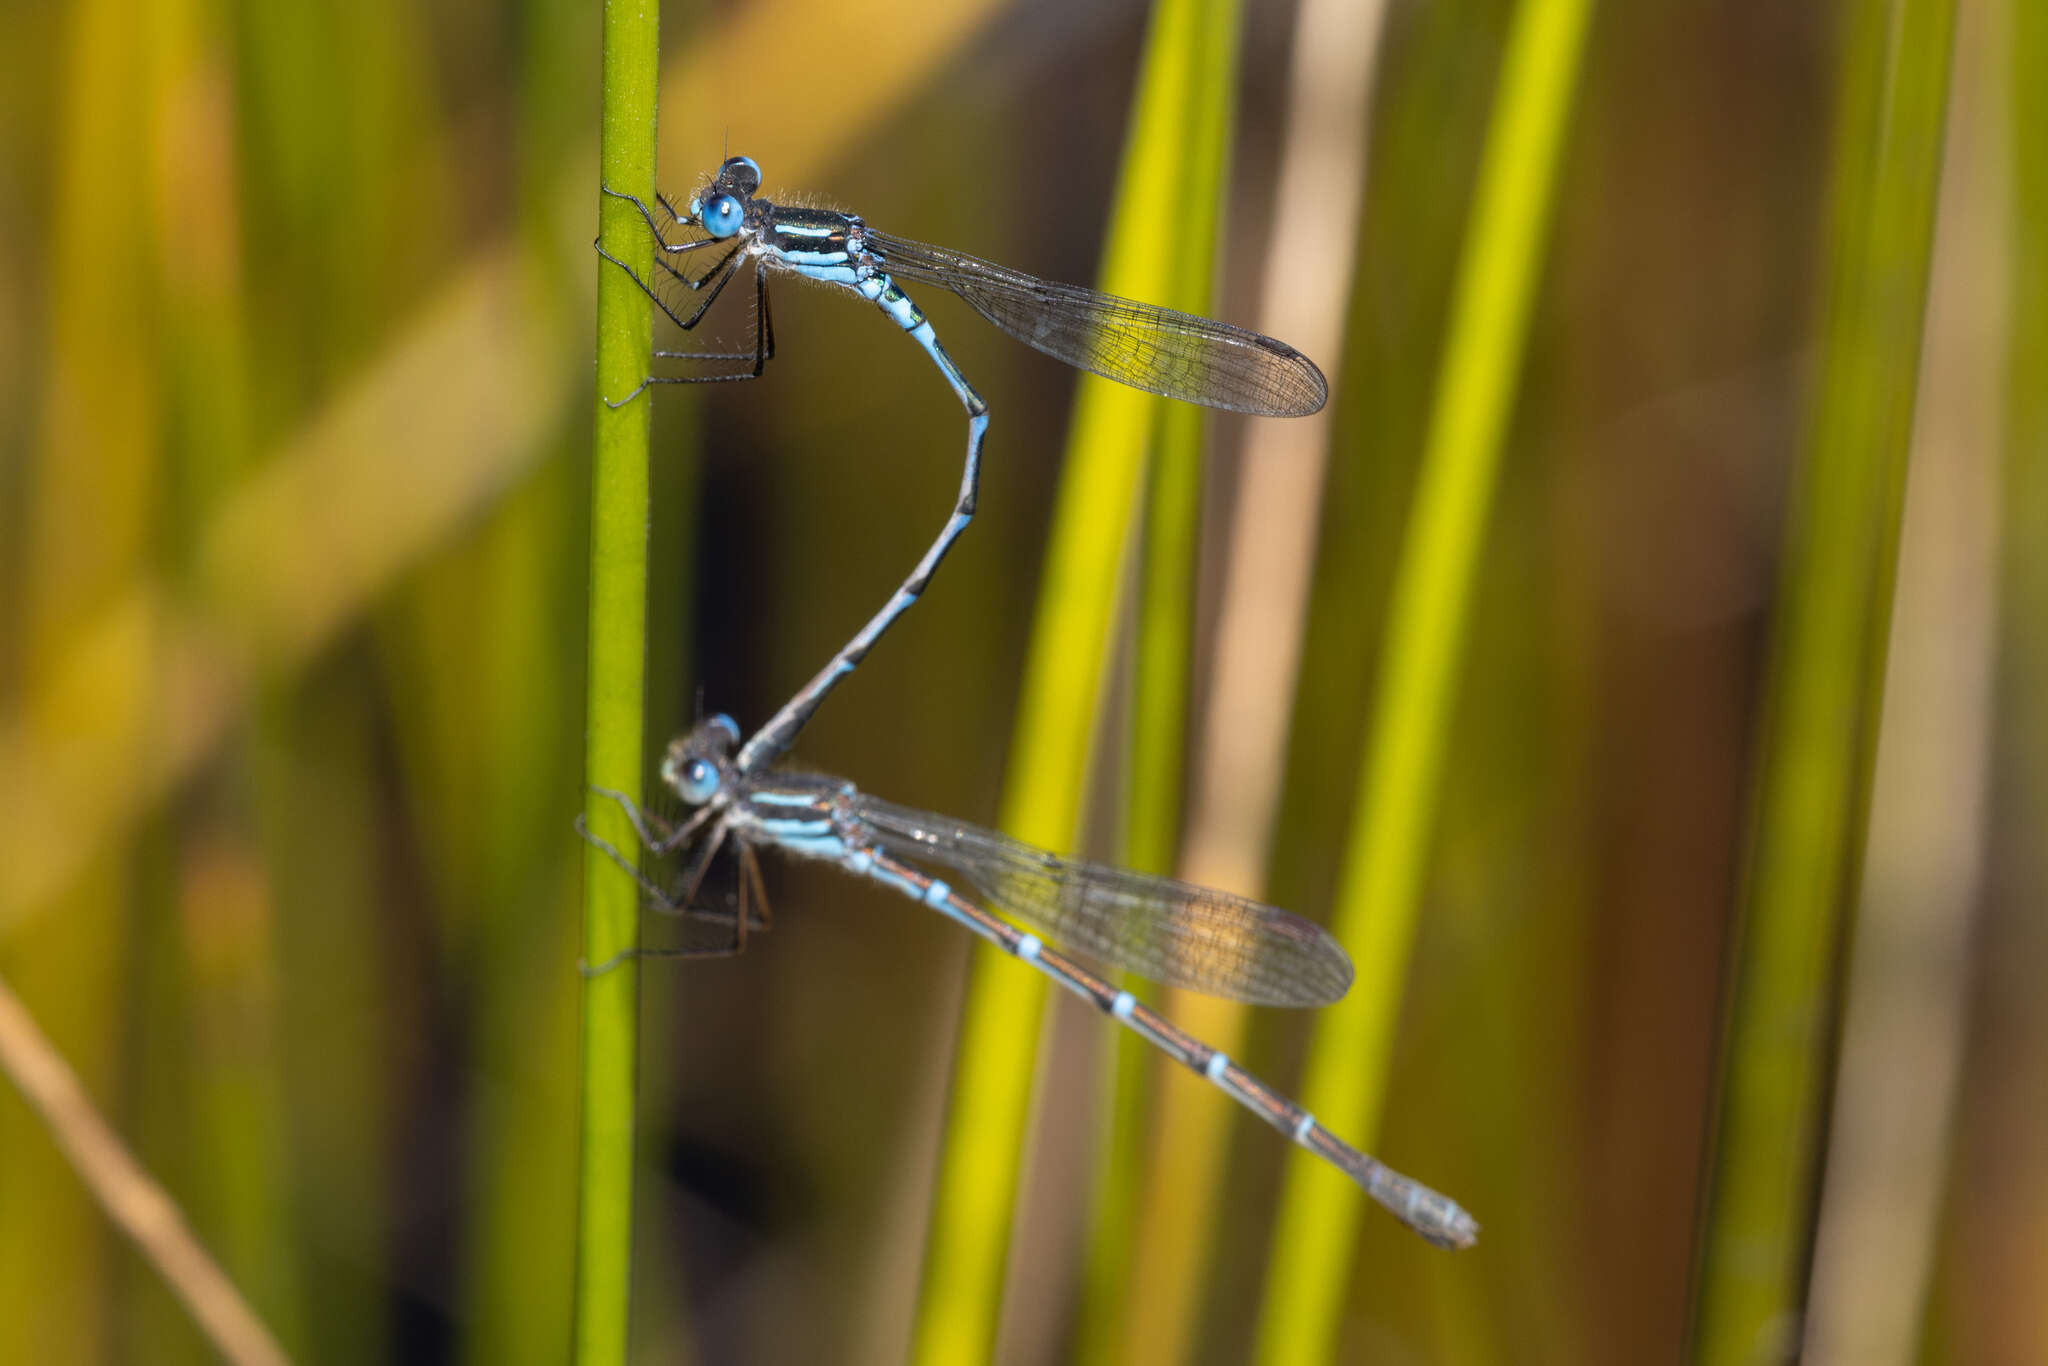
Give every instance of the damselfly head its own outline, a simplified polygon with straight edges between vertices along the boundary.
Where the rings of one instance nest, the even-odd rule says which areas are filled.
[[[760,184],[760,170],[755,162],[745,157],[732,157],[724,162],[707,187],[690,201],[689,218],[701,226],[712,238],[730,238],[740,232],[747,219],[748,203]]]
[[[662,781],[692,806],[702,806],[717,796],[724,784],[731,752],[740,739],[737,725],[728,715],[716,714],[702,721],[688,733],[672,741],[665,754],[660,770]]]

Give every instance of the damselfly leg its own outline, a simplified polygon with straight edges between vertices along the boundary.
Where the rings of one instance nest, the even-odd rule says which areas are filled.
[[[590,831],[580,812],[573,823],[578,834],[632,877],[642,891],[642,905],[656,914],[732,926],[733,938],[729,944],[672,948],[640,948],[623,950],[598,965],[579,964],[584,976],[592,978],[605,974],[630,957],[688,958],[733,956],[745,952],[749,930],[767,930],[773,921],[754,849],[734,843],[738,883],[732,895],[737,906],[720,907],[696,903],[707,872],[728,839],[728,828],[715,823],[692,851],[673,889],[658,883],[606,839]],[[665,856],[697,836],[709,822],[710,811],[700,809],[687,821],[674,827],[654,813],[642,811],[630,798],[610,788],[592,787],[593,793],[613,800],[625,814],[645,850],[657,857]]]
[[[748,257],[744,244],[711,237],[671,243],[645,201],[602,185],[603,194],[632,203],[645,221],[658,253],[653,262],[662,279],[701,295],[700,301],[685,315],[672,305],[664,288],[657,288],[630,266],[606,250],[598,238],[592,244],[602,258],[622,270],[657,307],[683,331],[693,331]],[[738,350],[693,352],[654,350],[656,359],[688,361],[752,361],[748,368],[727,373],[650,375],[622,399],[604,401],[615,410],[631,402],[650,385],[732,382],[759,378],[775,351],[767,294],[765,266],[755,262],[756,292],[752,346]],[[673,264],[669,259],[717,245],[730,247],[704,274],[693,277]],[[666,198],[656,197],[669,218],[679,226],[692,226],[691,221],[676,214]]]

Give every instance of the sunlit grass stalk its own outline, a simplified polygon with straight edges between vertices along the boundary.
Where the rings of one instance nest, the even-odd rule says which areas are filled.
[[[1695,1295],[1695,1360],[1712,1365],[1789,1355],[1804,1293],[1819,1126],[1831,1075],[1836,976],[1858,877],[1882,689],[1885,651],[1929,273],[1954,21],[1953,0],[1850,5],[1832,157],[1823,358],[1804,460],[1795,477],[1765,714],[1745,901],[1736,939],[1710,1182]]]
[[[581,979],[563,969],[578,953],[581,928],[560,915],[565,890],[582,882],[582,844],[562,837],[564,778],[581,768],[580,677],[562,666],[562,644],[584,620],[588,587],[576,580],[588,519],[579,450],[585,441],[580,385],[573,419],[554,422],[553,456],[495,512],[475,552],[476,567],[492,588],[482,606],[466,595],[461,608],[473,616],[471,658],[454,671],[471,682],[464,696],[483,775],[473,847],[478,868],[467,899],[480,911],[470,950],[501,967],[469,991],[475,1066],[494,1076],[521,1072],[540,1084],[479,1089],[463,1122],[473,1141],[476,1190],[461,1236],[471,1252],[462,1278],[470,1360],[524,1366],[559,1363],[573,1308],[574,1189],[563,1181],[534,1179],[533,1173],[569,1171],[578,1151]],[[555,233],[565,150],[589,135],[582,118],[597,94],[597,63],[562,59],[587,46],[589,13],[571,3],[523,6],[517,28],[517,198],[527,288],[542,299],[557,332],[576,337],[569,322],[592,255],[585,239]],[[588,158],[572,202],[588,211]]]
[[[2048,813],[2048,245],[2044,245],[2040,226],[2048,223],[2048,8],[2025,0],[2013,0],[2006,10],[2011,34],[2011,152],[2013,231],[2010,361],[2006,378],[2005,528],[2002,536],[2004,592],[2001,633],[2010,721],[2002,722],[2016,739],[2007,764],[2023,794],[2017,829],[2034,828],[2029,813]],[[2029,843],[2025,877],[2030,888],[2048,888],[2048,853],[2038,841]]]
[[[2040,1041],[2048,1036],[2048,999],[2039,988],[2039,965],[2048,959],[2048,845],[2036,833],[2048,825],[2048,230],[2048,8],[2033,0],[2007,0],[1988,9],[2008,46],[2010,105],[2004,170],[2011,176],[2008,356],[2004,392],[1996,724],[1999,750],[1994,760],[1997,870],[1985,909],[1984,946],[2002,961],[1993,965],[1981,948],[1973,957],[1973,1050],[1989,1041],[1973,1065],[2000,1053],[2018,1062],[1995,1062],[1974,1078],[1978,1095],[1965,1103],[1935,1292],[1917,1362],[1957,1362],[2005,1351],[2016,1360],[2044,1358],[2048,1323],[2028,1294],[2013,1294],[2004,1269],[2039,1267],[2048,1238],[2042,1215],[2048,1176],[2036,1159],[2039,1109],[2009,1105],[2013,1095],[2039,1097]],[[2027,1139],[2006,1139],[2014,1114],[2025,1115]],[[1958,86],[1957,104],[1981,97]]]
[[[1200,435],[1204,420],[1197,409],[1162,412],[1147,473],[1144,540],[1131,703],[1129,786],[1122,862],[1145,872],[1172,873],[1180,836],[1195,566],[1201,503]],[[1153,1133],[1158,1052],[1142,1039],[1121,1029],[1105,1043],[1109,1107],[1101,1122],[1077,1359],[1087,1363],[1130,1362],[1136,1281],[1158,1265],[1158,1242],[1144,1235],[1149,1179],[1162,1135]],[[1173,1248],[1175,1265],[1187,1249]]]
[[[649,403],[645,397],[614,410],[603,400],[627,395],[643,381],[651,366],[651,306],[625,274],[599,261],[595,427],[592,474],[585,773],[589,784],[637,795],[641,788],[647,556]],[[585,984],[574,1354],[580,1366],[623,1362],[628,1344],[634,1103],[637,1049],[637,966],[630,960]],[[652,197],[656,122],[658,5],[610,0],[604,7],[600,170],[607,185],[646,198]],[[638,887],[593,848],[585,856],[584,958],[600,964],[638,945]],[[629,203],[599,195],[600,226],[607,252],[646,271],[652,253],[649,237]],[[634,833],[615,804],[591,792],[584,813],[590,830],[623,851],[636,848]]]
[[[1121,861],[1148,872],[1171,873],[1179,842],[1192,627],[1195,555],[1199,531],[1202,414],[1182,405],[1160,413],[1146,476],[1142,564],[1140,570],[1130,711],[1129,789]],[[1149,1129],[1156,1049],[1121,1029],[1107,1042],[1105,1099],[1091,1202],[1091,1225],[1075,1359],[1084,1366],[1106,1366],[1129,1361],[1125,1332],[1135,1264],[1142,1256],[1138,1231],[1151,1137]]]
[[[1102,694],[1116,585],[1159,400],[1107,381],[1085,376],[1080,382],[1023,684],[1000,823],[1013,835],[1056,850],[1072,846],[1079,823],[1090,742]],[[975,961],[954,1071],[953,1101],[942,1152],[916,1325],[915,1359],[935,1366],[987,1359],[992,1351],[1016,1197],[1045,988],[1039,974],[982,953]],[[1158,231],[1183,208],[1184,143],[1197,101],[1215,93],[1203,85],[1201,59],[1216,0],[1162,0],[1152,18],[1099,284],[1106,290],[1143,299],[1162,298],[1178,279],[1172,252]]]
[[[1187,699],[1187,653],[1191,636],[1190,559],[1200,502],[1200,467],[1175,468],[1181,458],[1197,451],[1171,452],[1162,420],[1146,478],[1145,521],[1131,705],[1129,788],[1122,862],[1144,871],[1169,872],[1177,848]],[[1081,1318],[1076,1335],[1076,1366],[1107,1366],[1127,1360],[1121,1326],[1125,1322],[1148,1154],[1154,1050],[1141,1039],[1120,1030],[1106,1044],[1102,1118],[1091,1205]]]
[[[1476,576],[1519,375],[1590,11],[1588,0],[1524,0],[1510,31],[1466,240],[1412,516],[1392,592],[1384,657],[1352,834],[1341,876],[1332,930],[1353,956],[1359,972],[1348,997],[1320,1016],[1302,1090],[1303,1100],[1329,1127],[1369,1146],[1378,1130],[1407,960],[1419,909]],[[1260,1361],[1323,1362],[1334,1346],[1365,1201],[1338,1173],[1309,1160],[1291,1163],[1274,1238],[1258,1341]]]
[[[31,266],[48,301],[33,374],[41,389],[42,434],[31,451],[11,444],[6,466],[6,523],[20,529],[26,546],[8,561],[11,589],[0,633],[12,704],[15,683],[44,687],[64,667],[80,619],[114,588],[148,568],[163,445],[152,312],[137,306],[157,284],[147,264],[158,259],[147,209],[107,221],[104,168],[111,156],[147,165],[136,135],[150,112],[144,62],[150,35],[126,6],[87,1],[53,13],[43,60],[66,73],[43,137],[50,171],[37,195],[13,199],[25,215],[38,200],[48,214],[36,246],[0,246],[0,259]],[[133,850],[122,850],[51,890],[45,927],[31,935],[13,928],[19,896],[0,895],[6,961],[37,1024],[62,1046],[91,1094],[114,1094],[137,1062],[130,1011],[137,985],[131,954],[132,894],[147,878]],[[111,1324],[129,1322],[134,1296],[84,1295],[79,1287],[110,1286],[117,1260],[76,1182],[11,1097],[0,1105],[0,1185],[5,1227],[24,1234],[0,1239],[0,1357],[10,1344],[56,1344],[87,1358],[115,1351]],[[152,745],[155,709],[126,671],[99,668],[89,674],[89,691],[54,691],[62,709],[26,709],[29,724],[67,747],[104,716],[122,718],[107,734],[119,755]],[[10,796],[43,805],[50,777],[31,768],[27,786],[0,787],[0,804],[20,813]],[[0,882],[33,851],[0,853]],[[127,263],[120,272],[106,269],[111,252]]]
[[[1191,1339],[1206,1274],[1227,1124],[1235,1117],[1206,1087],[1148,1084],[1161,1077],[1156,1050],[1118,1030],[1107,1055],[1114,1082],[1097,1171],[1078,1358],[1097,1363],[1178,1360]],[[1146,872],[1173,873],[1180,850],[1207,413],[1189,404],[1158,407],[1147,477],[1130,708],[1130,743],[1123,861]],[[1177,277],[1158,301],[1194,314],[1212,313],[1233,133],[1241,12],[1236,0],[1207,3],[1188,41],[1196,72],[1179,151],[1181,199],[1170,267]],[[1171,1102],[1199,1092],[1193,1114],[1173,1114]],[[1234,1047],[1234,1039],[1212,1039],[1219,1047]]]

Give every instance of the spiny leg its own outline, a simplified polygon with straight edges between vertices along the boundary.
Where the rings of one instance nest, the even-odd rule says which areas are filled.
[[[687,318],[674,309],[661,290],[654,287],[630,265],[608,252],[599,238],[592,245],[602,258],[619,269],[682,331],[694,330],[748,256],[743,241],[708,237],[683,243],[670,243],[649,207],[637,197],[600,185],[604,194],[630,202],[640,213],[661,254],[653,263],[667,277],[704,296]],[[773,352],[772,333],[763,345],[763,316],[766,305],[765,268],[756,263],[756,335],[751,351],[754,363],[750,371],[696,376],[650,376],[620,401],[605,400],[608,406],[616,409],[632,401],[651,383],[728,382],[758,378]],[[730,248],[702,276],[690,277],[664,258],[721,246]],[[658,358],[698,361],[742,359],[749,351],[654,352]],[[657,202],[677,225],[689,224],[665,198],[657,195]]]
[[[738,848],[737,903],[737,913],[732,949],[735,954],[745,951],[751,899],[758,881],[758,875],[751,880],[748,876],[748,865],[754,858],[752,850],[742,843]]]
[[[699,845],[684,868],[677,894],[658,898],[655,909],[668,914],[688,914],[690,904],[695,898],[713,860],[727,838],[728,826],[721,824],[714,828],[712,835]]]
[[[702,292],[703,297],[687,319],[677,319],[673,311],[668,314],[685,331],[693,331],[736,273],[744,258],[743,252],[736,245],[705,277],[709,282]]]
[[[740,934],[735,941],[707,946],[670,946],[652,947],[644,946],[622,951],[595,968],[579,963],[579,970],[586,978],[594,978],[612,970],[625,960],[646,958],[687,960],[738,956],[745,951],[744,934]],[[732,913],[699,908],[685,912],[689,917],[724,924],[736,920]],[[743,912],[736,923],[749,924]]]
[[[573,823],[578,834],[630,874],[641,887],[644,902],[657,913],[705,919],[722,923],[729,918],[726,914],[690,904],[699,888],[711,862],[727,833],[723,825],[693,854],[677,891],[671,892],[655,882],[608,841],[591,833],[580,812]],[[686,836],[700,825],[707,810],[676,833]],[[644,839],[643,843],[658,853],[666,853],[668,848]]]
[[[734,928],[734,937],[731,943],[710,947],[641,948],[623,951],[607,964],[607,969],[626,956],[690,959],[737,956],[745,951],[749,926],[752,917],[745,869],[755,861],[752,848],[740,842],[738,848],[742,871],[737,896],[736,912],[731,918]],[[693,858],[680,895],[673,902],[665,898],[652,908],[666,913],[723,922],[728,918],[721,913],[690,907],[713,855],[726,838],[727,828],[721,825]],[[756,870],[753,883],[758,886],[759,876]]]
[[[673,377],[652,377],[648,382],[665,382],[685,383],[758,378],[773,355],[772,321],[768,311],[768,295],[765,283],[767,271],[765,265],[756,263],[755,337],[752,352],[754,364],[750,372],[719,376]],[[746,351],[697,353],[656,350],[652,353],[656,358],[694,360],[737,359],[746,355]],[[682,326],[693,329],[716,295],[715,291]],[[722,291],[725,285],[722,281],[717,288]]]
[[[680,826],[672,826],[657,814],[643,811],[631,798],[616,790],[593,784],[588,789],[592,794],[608,798],[618,805],[644,846],[658,856],[664,856],[690,839],[713,814],[713,808],[701,808]],[[659,836],[651,832],[657,828],[660,832]]]
[[[578,835],[588,843],[602,852],[638,883],[644,895],[665,903],[669,895],[611,843],[588,829],[583,813],[578,813],[572,824]]]
[[[608,841],[589,830],[582,812],[572,822],[578,834],[633,878],[642,891],[642,904],[659,913],[724,922],[726,915],[690,905],[717,851],[727,836],[727,828],[721,825],[693,852],[678,890],[670,893]],[[714,808],[702,808],[680,826],[671,826],[656,814],[645,812],[624,793],[592,784],[590,791],[613,800],[626,816],[642,845],[657,857],[664,856],[693,837],[715,813]],[[591,978],[607,973],[627,958],[642,956],[674,957],[725,956],[744,947],[746,911],[742,905],[736,946],[714,950],[654,950],[639,948],[622,950],[595,967],[579,961],[579,971]]]
[[[671,244],[649,207],[637,196],[612,189],[608,184],[600,184],[602,194],[629,202],[641,215],[655,241],[664,252],[675,254],[695,249],[703,244],[698,242]],[[695,220],[678,213],[662,193],[656,192],[656,202],[668,216],[671,222],[678,226],[695,226]]]
[[[727,244],[737,253],[745,244],[738,238],[709,237],[678,243],[671,242],[647,205],[637,197],[600,185],[604,194],[627,201],[640,213],[661,255],[654,261],[657,267],[692,291],[699,291],[730,257],[731,253],[701,275],[692,278],[664,259]],[[679,214],[665,197],[657,192],[656,201],[677,227],[696,226],[696,220]],[[632,274],[632,270],[605,253],[600,245],[600,253]],[[648,290],[652,298],[666,310],[666,305],[654,291]],[[695,324],[676,319],[686,330]]]
[[[651,375],[625,397],[617,401],[603,400],[614,410],[631,402],[649,386],[657,384],[686,384],[745,381],[759,378],[764,371],[766,362],[773,355],[772,330],[767,310],[766,267],[756,263],[755,335],[751,352],[753,363],[749,370],[720,374],[692,375]],[[652,296],[668,315],[686,328],[693,328],[736,270],[740,254],[736,252],[721,272],[717,284],[687,322],[677,318],[657,296]],[[743,359],[749,352],[680,352],[657,350],[652,353],[658,359],[702,361]]]
[[[636,878],[643,892],[642,904],[663,914],[723,920],[722,916],[700,912],[690,906],[712,861],[728,834],[725,824],[715,826],[711,835],[693,853],[677,893],[668,892],[643,874],[606,841],[586,830],[580,814],[575,823],[581,836],[600,849]],[[737,944],[716,950],[624,948],[595,967],[579,961],[579,971],[588,979],[608,973],[626,959],[640,957],[730,956],[744,946],[745,905],[740,906]],[[698,816],[710,815],[708,808]],[[690,825],[702,823],[695,818]]]
[[[686,273],[663,256],[657,255],[652,262],[655,269],[665,278],[693,292],[700,292],[708,281],[712,280],[741,251],[743,243],[733,240],[729,251],[723,256],[718,257],[701,273],[695,276]],[[672,313],[668,315],[686,329],[694,326],[695,316],[701,316],[701,307],[690,322],[683,322]]]
[[[622,271],[674,322],[686,329],[694,326],[695,318],[702,315],[701,307],[690,322],[685,322],[669,305],[659,290],[655,289],[630,265],[605,249],[600,238],[593,238],[593,247],[602,258]],[[664,262],[659,263],[667,274],[693,291],[700,291],[706,282],[719,274],[719,266],[715,266],[702,277],[692,278]],[[678,254],[727,244],[720,239],[706,238],[695,242],[660,247],[665,253]],[[721,267],[740,254],[736,247],[727,257],[719,258]]]
[[[714,947],[638,949],[638,957],[688,958],[735,957],[745,951],[750,928],[769,929],[770,919],[765,890],[753,846],[736,840],[739,871],[736,911],[730,914],[692,905],[712,857],[727,835],[722,825],[694,858],[685,875],[683,889],[672,903],[657,902],[653,910],[720,923],[731,922],[735,930],[732,942]]]
[[[764,881],[760,872],[758,859],[752,846],[742,844],[740,848],[740,869],[743,886],[751,884],[753,903],[758,909],[761,925],[764,930],[772,926],[772,918]],[[740,946],[744,948],[748,917],[742,913],[739,938]]]
[[[975,515],[982,444],[988,423],[988,405],[971,386],[939,342],[924,315],[886,275],[878,275],[858,287],[926,350],[968,413],[968,435],[961,481],[953,513],[914,570],[880,611],[740,749],[735,764],[742,773],[763,766],[784,752],[831,691],[861,663],[876,642],[924,592],[941,562]]]

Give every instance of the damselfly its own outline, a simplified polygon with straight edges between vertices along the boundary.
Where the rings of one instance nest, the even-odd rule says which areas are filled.
[[[1407,1225],[1439,1247],[1462,1248],[1474,1242],[1479,1226],[1457,1203],[1350,1146],[1221,1052],[1190,1036],[1038,936],[1038,932],[1108,967],[1132,971],[1154,981],[1258,1005],[1315,1006],[1337,1000],[1352,983],[1352,966],[1343,949],[1323,930],[1284,911],[1217,891],[1084,861],[1064,859],[968,823],[882,801],[835,777],[787,772],[750,774],[732,757],[741,735],[732,718],[715,714],[669,745],[660,770],[663,782],[696,811],[677,826],[642,811],[625,795],[610,791],[651,853],[662,856],[695,841],[674,894],[647,878],[612,845],[584,830],[583,834],[640,882],[657,910],[723,917],[692,905],[707,868],[729,841],[740,865],[735,949],[756,919],[750,900],[766,912],[755,849],[766,844],[798,856],[825,860],[891,888],[945,915],[1004,952],[1029,963],[1212,1083],[1298,1144],[1334,1165]],[[915,865],[948,868],[1029,931],[1018,928]]]
[[[830,690],[857,667],[878,639],[916,601],[975,512],[982,445],[989,421],[988,405],[966,380],[898,281],[925,282],[954,293],[1006,333],[1070,365],[1146,391],[1221,409],[1271,416],[1300,416],[1320,410],[1328,395],[1324,376],[1305,356],[1277,340],[1204,318],[1037,278],[960,253],[880,233],[855,216],[820,209],[780,206],[758,197],[761,169],[749,157],[729,157],[681,214],[661,195],[654,206],[605,186],[604,192],[638,207],[657,246],[651,283],[599,246],[604,258],[627,272],[674,323],[690,332],[745,263],[754,264],[754,344],[741,352],[654,352],[665,360],[740,362],[727,372],[652,376],[613,406],[629,401],[649,385],[757,379],[775,352],[766,277],[781,270],[846,288],[875,304],[926,351],[968,414],[967,451],[954,510],[935,541],[888,602],[778,713],[740,748],[734,764],[744,774],[783,754]],[[684,257],[702,250],[712,264],[695,273],[683,269]],[[672,229],[703,234],[671,241]]]

